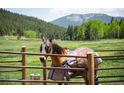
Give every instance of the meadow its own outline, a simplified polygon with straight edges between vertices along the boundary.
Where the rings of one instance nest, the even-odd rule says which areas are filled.
[[[55,40],[56,43],[63,47],[69,48],[69,49],[73,50],[80,47],[86,47],[91,48],[97,50],[115,50],[113,49],[122,50],[120,49],[124,50],[124,39],[104,39],[106,40],[89,41],[69,41]],[[42,41],[39,39],[30,39],[24,38],[20,40],[16,40],[16,37],[0,37],[0,51],[15,51],[17,52],[21,51],[21,47],[24,46],[26,46],[26,51],[29,52],[39,52],[40,45]],[[103,63],[102,63],[98,66],[104,68],[115,67],[124,67],[124,60],[108,60],[103,60]],[[0,65],[20,65],[21,63],[6,63],[3,61],[8,60],[21,60],[21,56],[19,55],[11,55],[5,54],[7,55],[0,55]],[[11,72],[13,73],[7,72],[0,72],[0,79],[21,79],[21,73],[19,72]],[[39,59],[39,56],[27,56],[26,63],[26,65],[31,66],[42,66],[42,65]],[[108,70],[106,71],[98,71],[98,75],[106,76],[107,75],[124,75],[124,71],[122,70],[111,70],[113,71]],[[40,74],[41,76],[41,81],[42,79],[42,70],[31,69],[27,69],[27,79],[30,79],[30,74]],[[124,54],[124,52],[99,52],[100,57],[101,56],[112,55],[116,55],[122,53]],[[0,85],[18,85],[22,83],[18,83],[0,82]],[[119,80],[123,79],[122,77],[120,78],[112,78],[98,79],[101,80]],[[75,78],[71,80],[74,80],[79,81],[84,79]],[[0,70],[8,70],[10,69],[6,69],[0,68]],[[51,62],[49,62],[48,64],[50,67]],[[124,83],[115,83],[118,84],[124,84]],[[115,84],[113,83],[107,83],[110,84]],[[26,84],[31,84],[29,83],[28,83]]]

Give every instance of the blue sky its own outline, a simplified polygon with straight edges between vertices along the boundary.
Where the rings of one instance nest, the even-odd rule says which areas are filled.
[[[79,14],[94,13],[103,13],[113,16],[123,16],[124,18],[124,8],[4,8],[6,9],[13,12],[26,15],[31,16],[38,17],[36,18],[42,19],[46,21],[50,21],[58,18],[64,16],[71,14],[77,13]]]

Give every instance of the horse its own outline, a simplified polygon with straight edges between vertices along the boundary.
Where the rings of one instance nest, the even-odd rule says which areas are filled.
[[[81,58],[67,57],[51,56],[50,56],[52,60],[52,62],[51,66],[56,67],[60,67],[75,68],[84,68],[86,69],[82,71],[72,70],[56,70],[54,69],[49,71],[48,78],[52,80],[65,80],[69,81],[70,79],[75,77],[78,76],[82,76],[84,78],[85,84],[88,84],[88,80],[87,73],[88,75],[87,66],[88,66],[87,63],[87,58]],[[43,41],[41,45],[40,46],[40,52],[43,54],[58,54],[67,55],[82,56],[86,56],[88,52],[94,52],[94,55],[97,56],[99,55],[93,51],[95,50],[88,48],[78,48],[73,51],[71,51],[67,48],[63,48],[57,44],[52,41],[52,39],[43,38]],[[103,61],[102,60],[101,58],[97,58],[96,57],[95,62],[99,63]],[[40,59],[41,62],[44,62],[42,61],[46,60],[46,57],[45,56],[41,56]],[[57,83],[60,85],[63,83]]]

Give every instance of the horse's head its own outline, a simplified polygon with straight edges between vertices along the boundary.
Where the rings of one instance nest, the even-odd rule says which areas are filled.
[[[40,52],[43,54],[60,54],[67,55],[68,53],[68,48],[63,48],[57,44],[52,42],[52,39],[43,38],[42,43],[40,47]],[[63,63],[66,59],[66,57],[52,56],[51,57],[53,62],[55,62],[55,64],[58,63]],[[40,61],[43,62],[45,61],[47,57],[43,55],[40,57]]]
[[[52,49],[52,39],[50,38],[51,39],[43,38],[42,41],[42,43],[40,47],[40,52],[43,54],[51,53]],[[46,60],[46,56],[41,56],[40,59],[42,61]]]

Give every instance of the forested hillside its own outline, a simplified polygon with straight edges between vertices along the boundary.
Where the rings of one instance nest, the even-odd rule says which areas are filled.
[[[118,20],[114,20],[116,19],[112,18],[110,23],[107,24],[100,20],[91,20],[87,21],[80,26],[71,26],[73,25],[68,26],[66,34],[66,39],[69,40],[92,40],[107,39],[120,39],[124,38],[124,19]]]
[[[57,26],[39,19],[34,17],[30,17],[25,15],[21,15],[16,13],[13,13],[4,9],[0,9],[0,36],[11,35],[13,35],[18,36],[18,40],[21,36],[30,37],[37,37],[39,38],[45,35],[49,37],[58,38],[56,39],[60,38],[63,38],[63,35],[66,30],[65,28]]]

